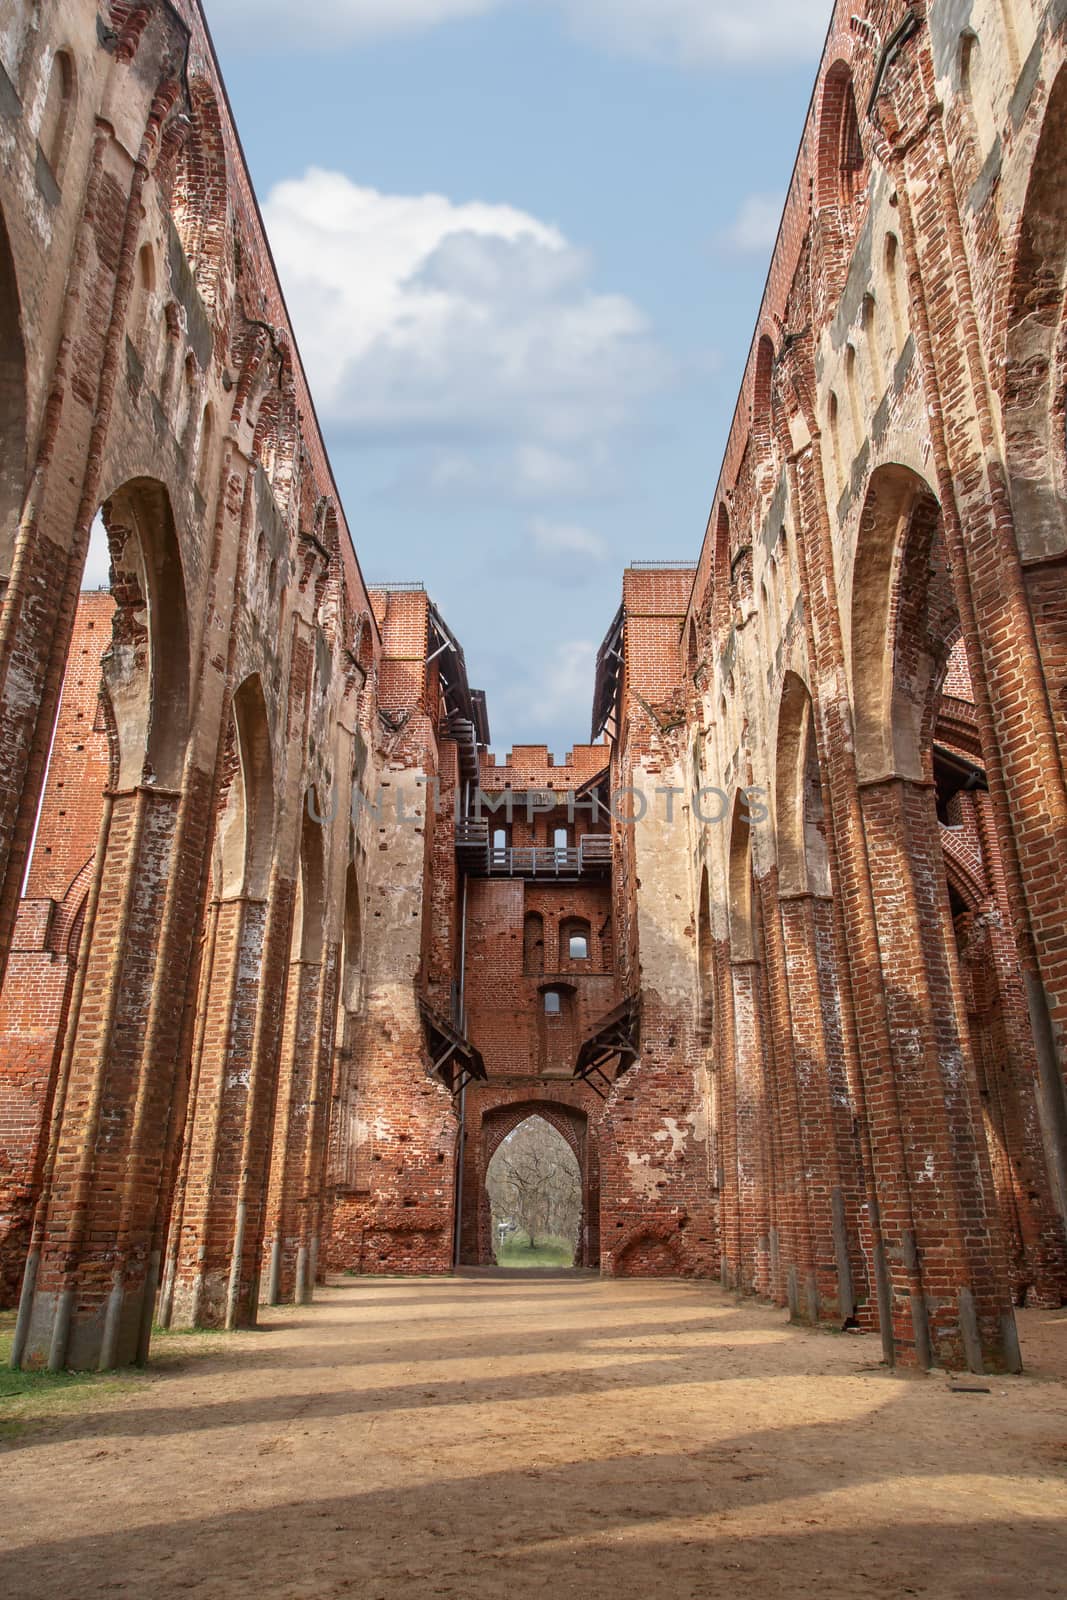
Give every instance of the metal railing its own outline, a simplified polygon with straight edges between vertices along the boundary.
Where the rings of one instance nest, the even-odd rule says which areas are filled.
[[[517,876],[537,878],[571,877],[611,867],[612,862],[612,843],[610,835],[585,835],[577,847],[500,847],[491,844],[489,823],[470,820],[456,824],[456,852],[471,864],[493,876]]]

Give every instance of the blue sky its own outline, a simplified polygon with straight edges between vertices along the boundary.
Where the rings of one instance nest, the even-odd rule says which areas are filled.
[[[594,652],[619,603],[622,567],[630,560],[696,558],[830,9],[818,0],[608,0],[320,0],[313,11],[286,0],[206,0],[206,7],[359,555],[368,580],[423,579],[464,645],[472,682],[488,691],[494,748],[544,741],[559,757],[588,734]]]

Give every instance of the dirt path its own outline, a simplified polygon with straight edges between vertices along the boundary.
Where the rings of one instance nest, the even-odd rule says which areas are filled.
[[[527,1596],[665,1597],[888,1596],[1063,1596],[1067,1590],[1067,1313],[1027,1313],[1023,1336],[1036,1372],[1021,1380],[898,1379],[879,1369],[876,1341],[787,1330],[780,1315],[690,1284],[569,1280],[347,1281],[324,1292],[315,1308],[275,1314],[267,1330],[222,1340],[168,1342],[160,1373],[80,1399],[81,1411],[29,1429],[0,1451],[0,1588],[15,1600],[121,1594],[223,1600],[346,1595],[394,1600],[437,1595],[519,1600]],[[963,1386],[988,1386],[990,1394],[952,1393]]]

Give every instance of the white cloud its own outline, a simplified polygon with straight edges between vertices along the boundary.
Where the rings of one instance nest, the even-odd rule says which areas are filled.
[[[590,261],[555,228],[513,207],[478,203],[456,204],[441,195],[393,196],[358,186],[341,174],[311,168],[302,178],[280,183],[269,195],[263,212],[319,409],[334,427],[358,436],[448,446],[435,469],[443,475],[442,487],[469,492],[479,464],[470,453],[491,443],[511,451],[519,478],[535,489],[571,476],[579,446],[595,456],[606,438],[631,421],[636,405],[667,375],[668,365],[639,309],[628,299],[592,288]]]
[[[692,66],[814,58],[827,28],[831,9],[829,0],[762,0],[746,6],[735,0],[322,0],[313,8],[295,6],[292,0],[210,0],[209,19],[223,34],[240,35],[242,46],[284,44],[309,48],[359,43],[389,34],[409,32],[524,4],[558,11],[577,33],[612,52],[622,51]]]
[[[744,199],[735,218],[721,235],[721,244],[728,251],[735,254],[768,256],[775,243],[782,213],[783,201],[780,195],[752,194]]]
[[[498,9],[502,0],[318,0],[317,5],[300,7],[291,0],[207,0],[208,22],[223,35],[241,33],[243,45],[267,47],[283,41],[289,46],[298,44],[305,48],[361,43],[386,35],[416,31]]]
[[[530,536],[533,548],[539,557],[550,559],[559,557],[568,562],[601,563],[609,556],[609,545],[602,535],[580,525],[555,522],[537,518],[530,524]]]
[[[827,30],[832,7],[828,0],[716,0],[556,0],[576,31],[609,49],[629,52],[692,67],[789,59],[814,60]]]
[[[541,733],[564,726],[573,726],[576,708],[580,708],[583,721],[593,693],[597,645],[587,641],[570,641],[549,647],[537,664],[537,672],[523,677],[505,696],[509,725]],[[562,759],[564,751],[556,750],[557,759]]]
[[[406,501],[448,499],[454,502],[495,500],[500,503],[524,505],[553,505],[562,502],[617,500],[619,471],[607,442],[583,439],[578,446],[569,449],[533,442],[520,443],[500,450],[438,447],[417,462],[405,461],[403,469],[383,491],[385,499]]]

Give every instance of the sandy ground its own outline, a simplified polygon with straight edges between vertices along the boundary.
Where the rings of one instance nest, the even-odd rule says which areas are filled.
[[[271,1314],[264,1330],[228,1338],[166,1341],[150,1375],[79,1393],[70,1411],[27,1426],[0,1448],[0,1589],[13,1599],[127,1594],[142,1597],[407,1597],[708,1596],[1062,1596],[1067,1594],[1067,1312],[1025,1314],[1023,1332],[1031,1373],[1023,1379],[898,1378],[880,1369],[875,1340],[789,1330],[780,1315],[693,1284],[525,1278],[343,1282],[323,1291],[315,1308]]]

